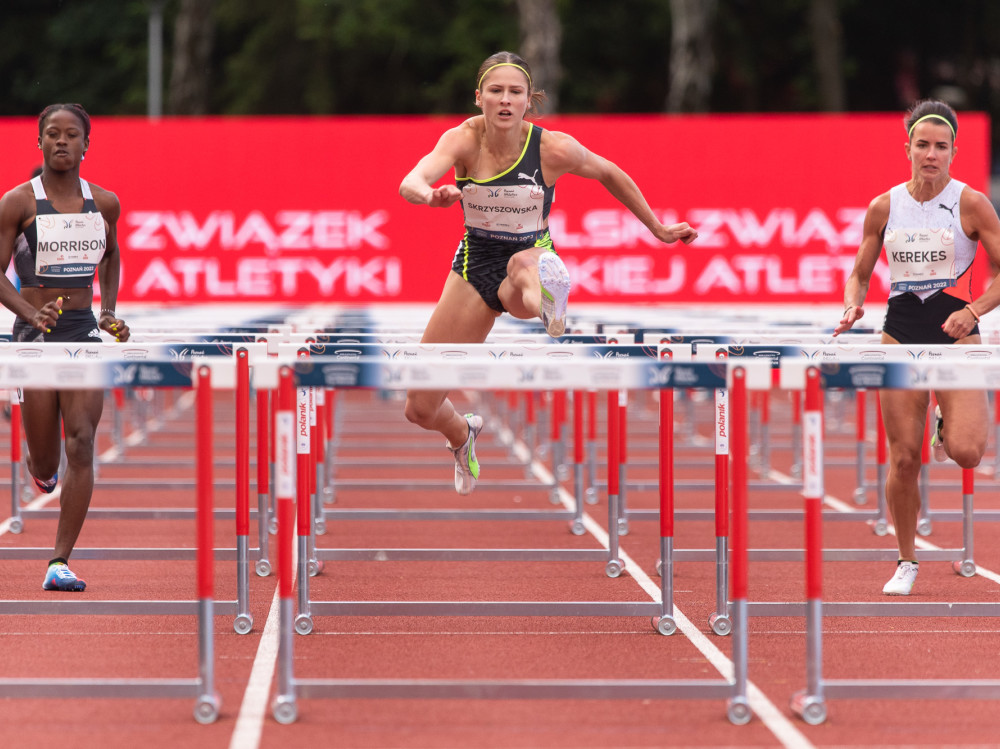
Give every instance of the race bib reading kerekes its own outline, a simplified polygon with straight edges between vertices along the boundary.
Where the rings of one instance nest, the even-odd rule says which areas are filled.
[[[890,273],[890,283],[892,291],[913,292],[933,291],[956,285],[956,265],[953,229],[902,229],[886,230],[884,242]]]

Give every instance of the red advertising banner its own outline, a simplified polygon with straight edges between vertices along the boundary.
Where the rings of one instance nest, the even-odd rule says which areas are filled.
[[[268,301],[305,303],[436,302],[463,230],[461,208],[436,209],[408,204],[397,194],[400,180],[447,129],[463,117],[413,118],[95,118],[82,177],[118,194],[123,209],[118,230],[123,259],[122,302]],[[607,303],[696,302],[839,302],[860,241],[863,214],[872,198],[910,177],[901,113],[857,115],[687,116],[566,116],[539,119],[541,126],[566,132],[629,172],[663,222],[689,221],[701,234],[693,245],[662,245],[598,183],[568,175],[559,180],[550,220],[552,238],[574,277],[574,301]],[[36,119],[0,119],[0,186],[4,191],[27,179],[39,160]],[[985,114],[962,113],[952,176],[986,192],[989,168],[989,123]],[[868,299],[885,300],[889,273],[881,260]],[[980,251],[976,279],[987,280],[985,255]]]

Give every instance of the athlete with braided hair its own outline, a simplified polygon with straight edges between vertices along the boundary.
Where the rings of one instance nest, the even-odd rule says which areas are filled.
[[[129,340],[129,327],[115,313],[119,282],[120,261],[116,229],[121,207],[115,194],[81,179],[79,169],[90,144],[91,118],[80,104],[53,104],[38,117],[38,146],[43,156],[42,174],[8,191],[0,200],[0,267],[5,271],[13,258],[21,286],[20,293],[4,274],[0,279],[0,303],[16,315],[14,341],[76,342],[99,341],[102,329],[121,341]],[[45,590],[82,591],[87,585],[68,568],[68,561],[84,522],[93,492],[95,435],[103,408],[102,390],[23,390],[22,414],[28,451],[28,469],[40,491],[51,494],[56,489],[63,437],[67,464],[60,491],[60,513],[53,552],[42,586]],[[92,312],[94,273],[99,277],[102,309],[98,320]]]
[[[476,76],[475,104],[483,112],[446,131],[431,152],[424,156],[402,182],[399,193],[411,203],[444,209],[460,202],[466,227],[441,295],[421,341],[428,343],[480,343],[485,341],[497,317],[505,311],[519,319],[541,318],[550,336],[563,336],[570,285],[568,270],[555,252],[547,224],[556,180],[567,173],[598,181],[661,241],[691,243],[698,234],[687,222],[666,226],[657,218],[633,180],[618,166],[589,150],[567,134],[545,130],[525,118],[544,97],[544,92],[535,88],[527,61],[512,52],[499,52],[484,60]],[[409,391],[404,412],[411,422],[443,434],[456,460],[455,485],[459,494],[471,493],[480,475],[475,451],[475,440],[484,423],[478,414],[459,415],[444,391]],[[453,169],[455,182],[435,185]]]
[[[909,180],[876,197],[868,208],[856,261],[844,293],[845,311],[833,334],[845,332],[866,313],[863,306],[874,268],[884,246],[890,270],[890,292],[881,340],[887,344],[980,344],[979,319],[1000,304],[1000,281],[995,279],[981,296],[973,294],[970,269],[979,243],[994,263],[1000,261],[1000,220],[988,197],[951,177],[950,168],[956,155],[957,117],[951,107],[937,99],[918,102],[903,119],[908,138],[904,148],[911,167]],[[890,461],[885,493],[895,526],[899,555],[896,571],[882,589],[885,595],[909,595],[918,574],[915,543],[920,505],[919,479],[921,452],[930,394],[923,390],[882,390],[880,395]],[[987,443],[989,413],[985,391],[937,390],[937,427],[932,439],[936,460],[952,459],[962,468],[978,467]]]

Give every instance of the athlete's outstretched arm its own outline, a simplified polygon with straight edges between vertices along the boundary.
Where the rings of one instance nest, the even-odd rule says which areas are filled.
[[[845,285],[844,298],[845,309],[842,318],[833,331],[833,335],[839,335],[852,327],[854,323],[865,315],[863,306],[869,287],[872,274],[884,242],[884,234],[889,212],[889,193],[884,193],[873,200],[870,204],[864,220],[862,238],[852,272]]]
[[[416,166],[404,177],[399,190],[401,196],[411,203],[436,207],[449,207],[461,198],[461,193],[456,185],[448,183],[437,187],[433,186],[451,169],[460,162],[474,143],[474,134],[470,126],[463,124],[444,133],[432,151],[420,159]]]
[[[652,232],[654,236],[662,242],[669,243],[679,240],[689,245],[698,235],[697,231],[685,222],[667,226],[661,223],[655,215],[634,180],[614,163],[588,150],[572,137],[564,133],[546,131],[543,136],[543,171],[546,181],[550,184],[564,174],[571,174],[598,181]]]
[[[977,239],[982,245],[993,264],[1000,264],[1000,220],[990,200],[982,193],[967,187],[962,191],[960,213],[963,218],[963,228],[971,239]],[[997,280],[1000,276],[995,276],[983,295],[974,297],[970,305],[972,310],[966,309],[960,310],[950,315],[942,327],[945,333],[958,340],[969,334],[979,318],[1000,305],[1000,284]]]

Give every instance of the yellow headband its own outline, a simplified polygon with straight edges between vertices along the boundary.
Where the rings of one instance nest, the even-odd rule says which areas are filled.
[[[511,66],[516,68],[523,72],[527,78],[530,88],[531,84],[531,77],[527,70],[523,67],[517,64],[510,62],[501,62],[490,67],[484,72],[479,80],[477,87],[481,89],[482,83],[486,75],[492,70],[498,67],[505,66]]]
[[[913,123],[908,132],[908,137],[912,137],[912,133],[916,125],[928,119],[933,118],[939,119],[947,124],[953,135],[954,140],[956,137],[955,129],[951,122],[945,117],[939,114],[933,113],[921,117]]]

